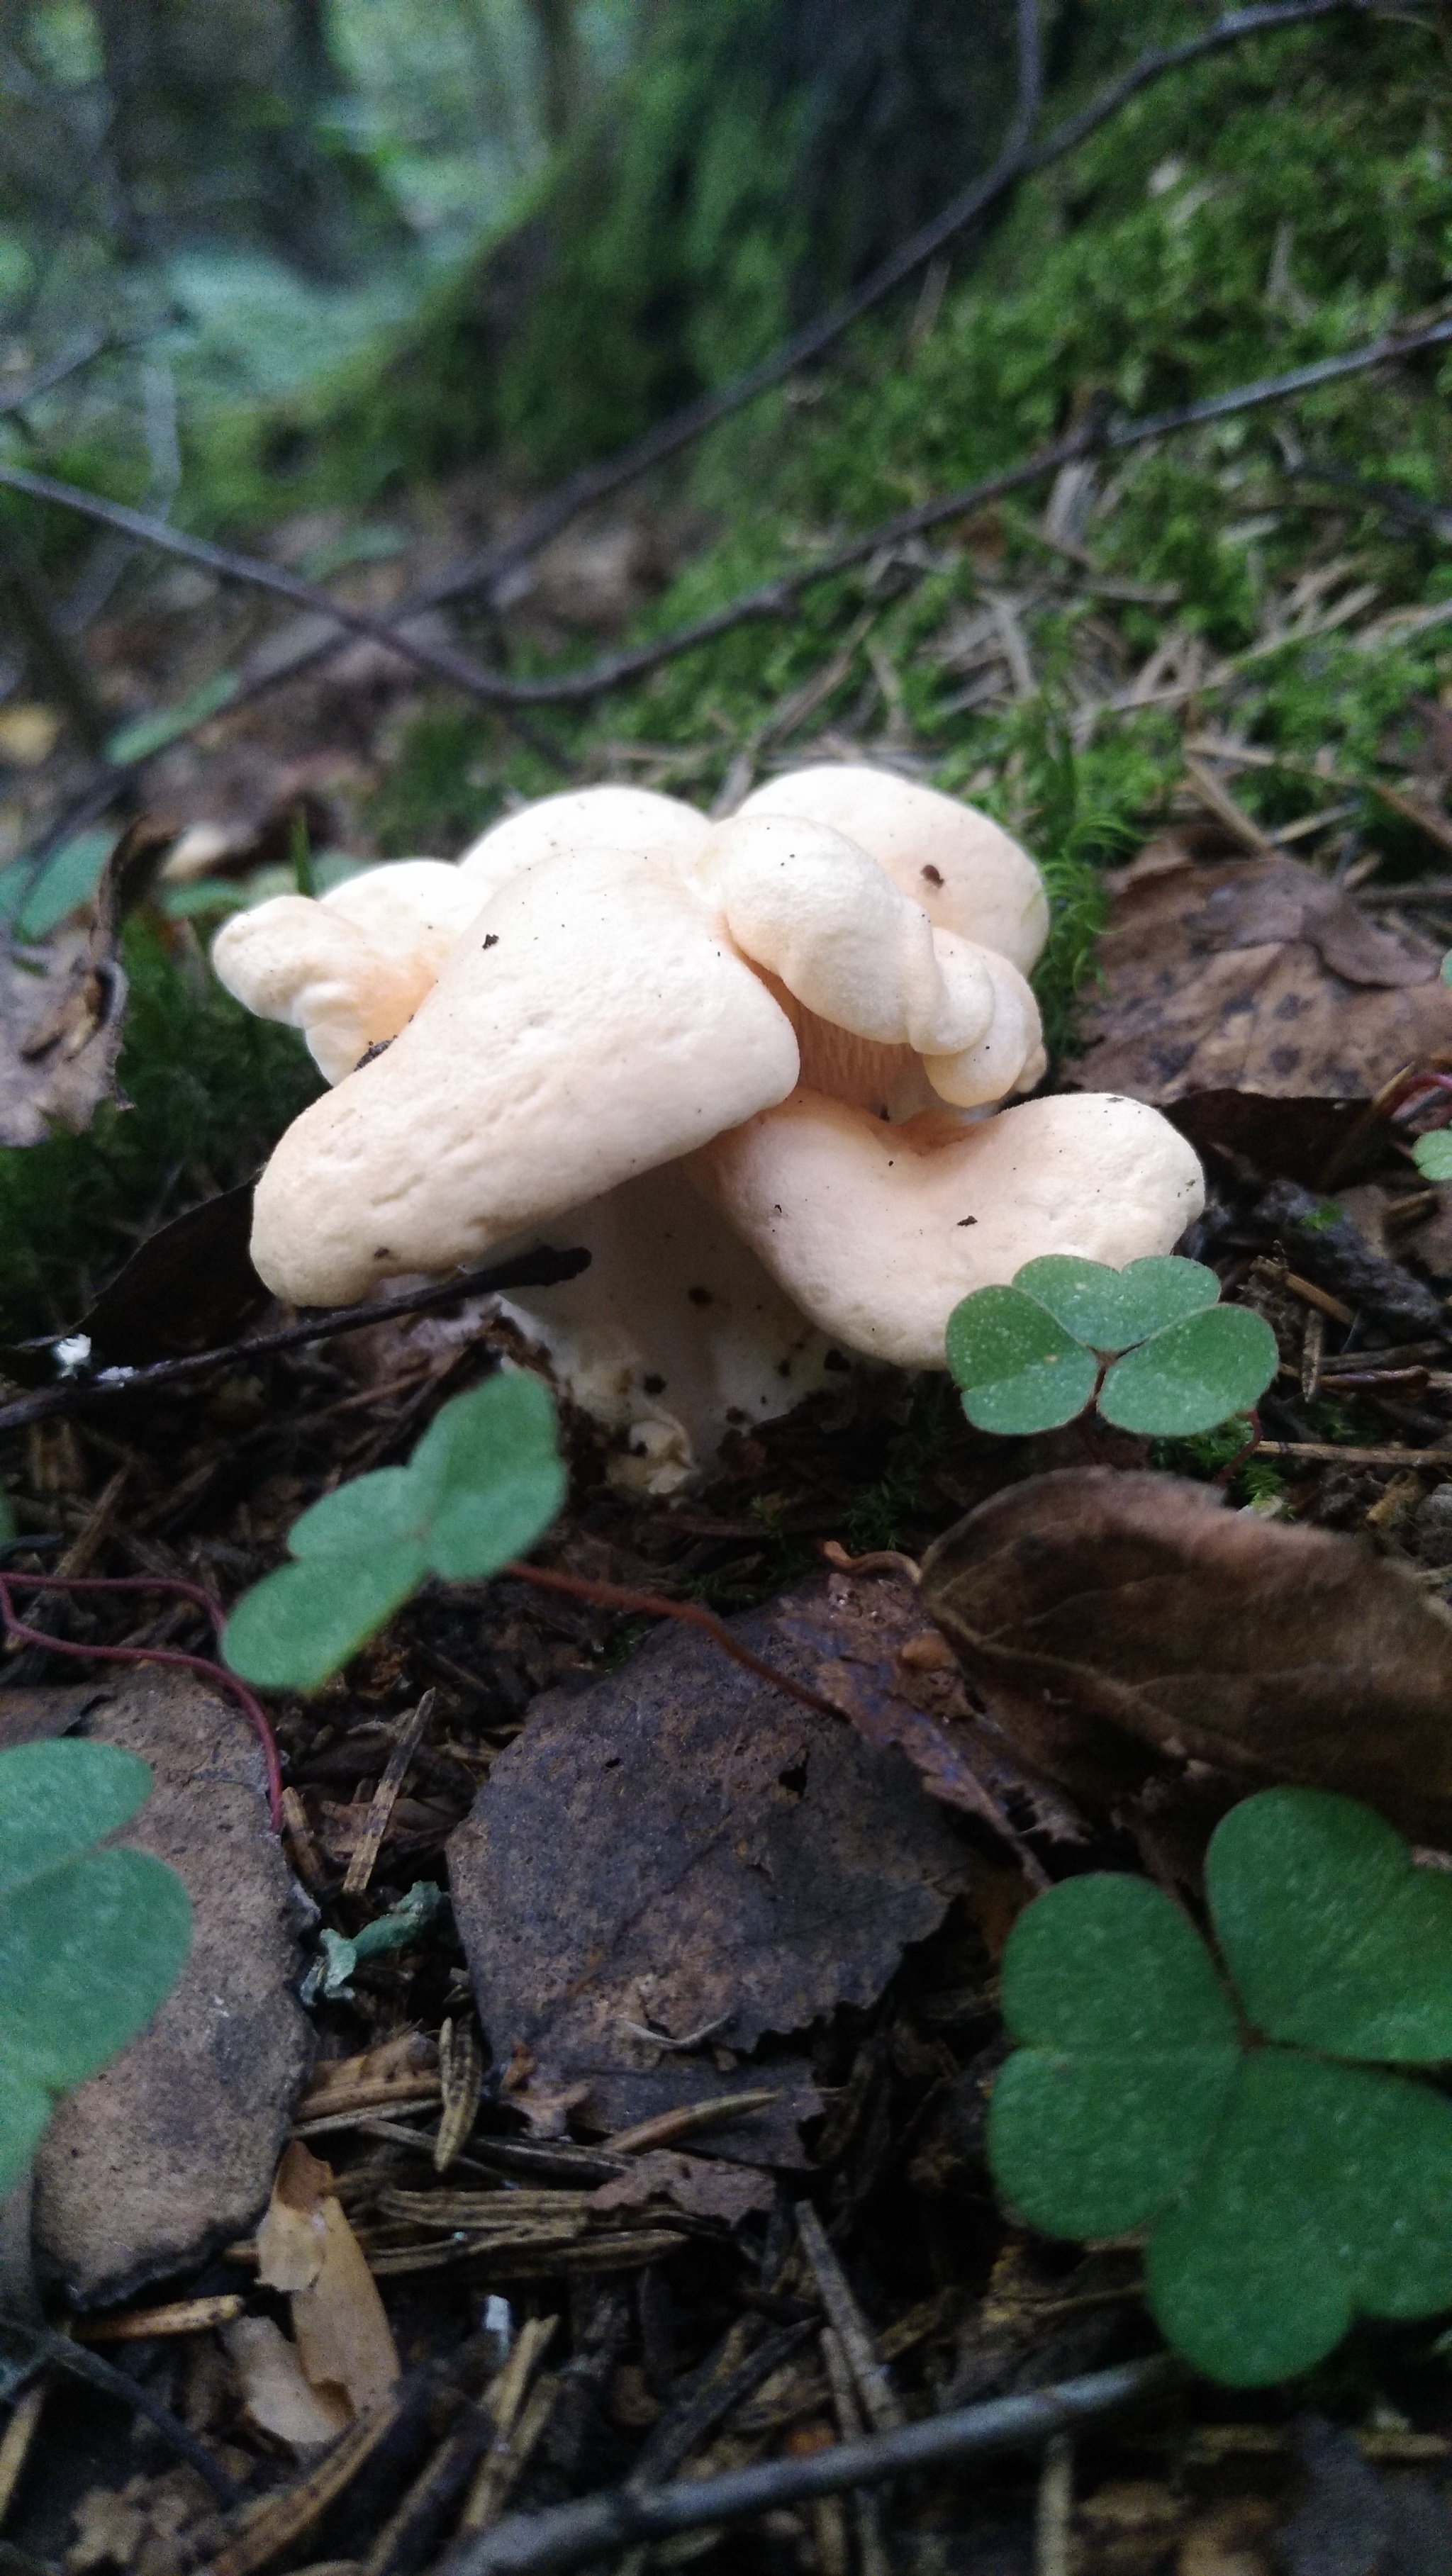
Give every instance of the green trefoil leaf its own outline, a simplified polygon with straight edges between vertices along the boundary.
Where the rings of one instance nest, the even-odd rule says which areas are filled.
[[[987,1286],[964,1299],[949,1318],[946,1341],[948,1364],[970,1422],[984,1431],[1020,1435],[1054,1428],[1075,1418],[1091,1400],[1098,1377],[1098,1361],[1045,1307],[1016,1287]]]

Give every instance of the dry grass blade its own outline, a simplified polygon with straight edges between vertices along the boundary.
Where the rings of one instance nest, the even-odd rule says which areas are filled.
[[[0,2444],[0,2526],[3,2524],[25,2468],[48,2392],[47,2380],[42,2376],[34,2380],[17,2398]]]
[[[243,2312],[244,2302],[239,2294],[222,2294],[170,2304],[117,2317],[77,2321],[72,2330],[77,2340],[88,2344],[191,2335],[208,2331],[233,2321]]]
[[[614,2134],[604,2142],[605,2152],[617,2155],[636,2155],[677,2143],[682,2138],[699,2134],[771,2106],[781,2097],[776,2089],[757,2089],[676,2108]]]
[[[494,2426],[494,2439],[477,2473],[460,2521],[460,2536],[481,2534],[496,2520],[544,2428],[553,2405],[556,2383],[551,2377],[532,2385],[558,2325],[558,2317],[526,2320],[512,2353],[488,2392],[483,2404]]]
[[[445,2019],[440,2030],[440,2072],[443,2100],[443,2114],[433,2153],[434,2170],[443,2174],[457,2159],[471,2131],[477,2111],[484,2069],[483,2051],[474,2017],[467,2013]]]
[[[422,1741],[433,1714],[437,1693],[430,1687],[405,1721],[373,1797],[362,1833],[349,1864],[343,1884],[343,1895],[356,1896],[365,1892],[410,1765]],[[445,2099],[447,2104],[447,2082],[445,2078]]]
[[[876,2349],[875,2341],[815,2210],[805,2201],[797,2209],[798,2233],[824,2307],[867,2420],[877,2433],[893,2432],[906,2422],[902,2405]]]
[[[233,2526],[232,2535],[211,2561],[211,2576],[250,2576],[292,2548],[344,2491],[391,2430],[402,2408],[398,2395],[391,2394],[363,2412],[308,2475],[296,2484],[266,2497],[247,2509]]]

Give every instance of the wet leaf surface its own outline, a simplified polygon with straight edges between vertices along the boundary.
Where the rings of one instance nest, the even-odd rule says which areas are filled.
[[[1248,1780],[1333,1788],[1366,1800],[1421,1844],[1452,1840],[1452,1618],[1425,1598],[1403,1568],[1378,1556],[1369,1540],[1276,1524],[1225,1509],[1213,1490],[1166,1476],[1089,1468],[1032,1478],[984,1503],[935,1543],[923,1563],[922,1601],[953,1643],[970,1683],[1025,1757],[1102,1811],[1140,1783],[1197,1761]]]
[[[802,2066],[771,2060],[744,2073],[736,2058],[769,2036],[801,2032],[842,2003],[871,2004],[907,1946],[933,1931],[972,1867],[955,1831],[921,1789],[907,1761],[726,1662],[708,1640],[683,1632],[654,1638],[616,1675],[582,1694],[546,1693],[449,1844],[451,1888],[480,2013],[497,2061],[527,2051],[533,2086],[587,2085],[579,2110],[590,2125],[612,2130],[662,2109],[739,2092],[747,2081],[782,2086],[781,2100],[764,2114],[711,2133],[711,2151],[750,2161],[801,2162],[796,2124],[816,2106]],[[811,1645],[768,1608],[732,1623],[751,1650],[809,1680]],[[680,2038],[710,2029],[713,2053],[661,2056],[628,2023]],[[819,1583],[783,1606],[826,1597]]]

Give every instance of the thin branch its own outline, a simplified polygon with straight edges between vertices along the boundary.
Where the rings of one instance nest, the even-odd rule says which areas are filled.
[[[339,601],[332,593],[283,569],[187,534],[148,514],[19,467],[0,464],[0,485],[28,498],[61,508],[225,578],[271,593],[351,633],[365,638],[487,704],[508,704],[495,676],[455,647],[427,641],[406,631],[417,610],[403,609],[397,622],[384,621]]]
[[[741,1645],[724,1622],[699,1604],[685,1602],[514,1560],[503,1566],[502,1573],[545,1590],[647,1616],[668,1618],[701,1630],[737,1664],[809,1708],[840,1722],[852,1722],[839,1706]]]
[[[410,619],[455,597],[486,590],[531,557],[586,509],[632,483],[817,357],[1014,186],[1070,153],[1152,82],[1243,39],[1340,15],[1376,16],[1375,0],[1288,0],[1229,13],[1210,28],[1178,45],[1147,50],[1130,69],[1035,147],[1028,140],[1037,111],[1040,79],[1038,16],[1031,0],[1019,0],[1020,101],[1009,143],[989,174],[972,183],[895,251],[856,289],[727,385],[688,404],[607,460],[582,468],[523,514],[506,536],[421,585],[384,621],[344,607],[332,595],[278,569],[166,532],[166,549],[230,578],[249,581],[329,619],[337,629],[370,637],[485,703],[505,708],[572,701],[616,683],[608,678],[569,693],[509,684],[453,648],[411,641],[400,632]],[[36,476],[12,487],[73,508],[132,535],[152,535],[140,516]],[[239,690],[229,704],[240,706],[333,653],[343,638],[338,632],[307,646]]]
[[[0,417],[22,413],[33,402],[110,351],[129,344],[114,340],[109,334],[93,333],[52,360],[37,368],[18,386],[0,395]]]
[[[66,2336],[30,2320],[6,2314],[0,2317],[0,2329],[8,2340],[12,2335],[26,2341],[37,2359],[68,2371],[124,2406],[145,2416],[173,2451],[202,2477],[224,2508],[238,2505],[242,2493],[215,2455],[145,2385]]]
[[[202,1352],[133,1368],[107,1369],[94,1378],[70,1380],[29,1394],[0,1407],[0,1432],[21,1428],[35,1421],[70,1413],[109,1398],[158,1391],[186,1383],[218,1367],[239,1364],[360,1329],[460,1297],[501,1293],[514,1288],[552,1286],[577,1276],[588,1265],[589,1255],[581,1251],[556,1252],[546,1245],[503,1264],[460,1275],[387,1299],[317,1313],[296,1323]]]
[[[1173,2356],[1159,2355],[1062,2383],[1054,2388],[954,2411],[876,2436],[699,2480],[688,2479],[642,2491],[621,2487],[532,2515],[513,2515],[471,2544],[456,2549],[445,2563],[446,2576],[558,2576],[594,2560],[686,2531],[749,2520],[776,2509],[856,2487],[875,2486],[905,2471],[941,2462],[983,2458],[1005,2449],[1040,2448],[1059,2433],[1172,2395],[1189,2375]]]
[[[1164,412],[1108,426],[1093,419],[1025,460],[960,491],[907,510],[853,538],[801,570],[778,577],[690,625],[651,643],[602,658],[584,670],[507,683],[513,704],[574,704],[599,696],[745,624],[773,620],[789,614],[807,591],[881,552],[1047,478],[1066,464],[1095,454],[1121,452],[1276,402],[1415,352],[1452,341],[1451,316],[1412,333],[1390,333],[1356,351],[1323,360]]]
[[[408,604],[413,612],[467,592],[484,590],[528,560],[583,511],[630,484],[814,360],[1024,178],[1036,174],[1076,149],[1151,82],[1248,37],[1341,14],[1372,15],[1371,0],[1289,0],[1289,5],[1258,6],[1230,13],[1202,33],[1174,46],[1150,49],[1117,80],[1035,146],[1029,140],[1039,104],[1037,14],[1021,7],[1019,25],[1021,92],[1014,128],[1003,153],[986,176],[971,183],[886,258],[860,285],[722,388],[702,395],[604,461],[583,467],[529,509],[503,538],[421,587]]]

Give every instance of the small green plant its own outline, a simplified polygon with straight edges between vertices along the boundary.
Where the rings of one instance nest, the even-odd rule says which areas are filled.
[[[1254,1406],[1278,1367],[1276,1340],[1265,1319],[1245,1308],[1218,1306],[1219,1280],[1208,1267],[1176,1256],[1145,1257],[1120,1270],[1075,1256],[1050,1254],[1020,1268],[1011,1286],[990,1286],[973,1292],[955,1308],[947,1327],[947,1359],[969,1421],[984,1431],[1021,1436],[1056,1428],[1077,1417],[1095,1399],[1104,1418],[1125,1430],[1163,1438],[1203,1433]]]
[[[1414,1865],[1399,1834],[1357,1801],[1314,1790],[1274,1789],[1247,1799],[1222,1821],[1209,1846],[1205,1886],[1223,1969],[1173,1900],[1148,1880],[1103,1873],[1065,1881],[1029,1907],[1011,1933],[1003,1961],[1003,2013],[1018,2047],[994,2087],[988,2158],[1002,2197],[1035,2226],[1058,2237],[1101,2238],[1147,2228],[1146,2295],[1166,2338],[1211,2378],[1262,2386],[1309,2368],[1338,2342],[1356,2314],[1410,2320],[1452,2306],[1452,2103],[1428,2084],[1387,2069],[1452,2060],[1452,1878]]]
[[[1419,1170],[1427,1180],[1438,1183],[1452,1180],[1452,1128],[1432,1131],[1417,1138],[1412,1147],[1413,1158]]]
[[[192,1909],[182,1880],[162,1862],[137,1850],[95,1847],[139,1810],[151,1789],[151,1769],[137,1756],[108,1744],[61,1740],[23,1745],[0,1753],[0,2201],[22,2178],[59,2097],[98,2071],[143,2030],[176,1981],[189,1947]]]
[[[429,1575],[457,1581],[486,1577],[535,1542],[560,1511],[567,1479],[556,1445],[554,1404],[539,1378],[504,1373],[443,1406],[405,1467],[387,1467],[341,1486],[302,1514],[289,1536],[293,1562],[264,1579],[237,1602],[223,1636],[224,1659],[244,1680],[267,1687],[313,1690],[340,1669]]]

